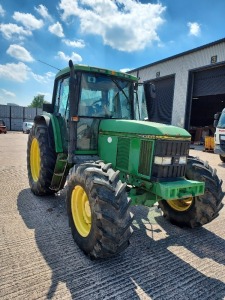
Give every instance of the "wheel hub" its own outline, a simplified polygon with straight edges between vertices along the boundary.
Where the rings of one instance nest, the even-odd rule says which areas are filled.
[[[71,197],[71,208],[73,220],[76,228],[78,232],[82,237],[86,237],[90,233],[91,227],[91,210],[89,202],[88,197],[85,191],[81,186],[77,185],[73,190]]]
[[[180,199],[167,201],[167,202],[171,208],[173,208],[175,210],[180,212],[188,210],[191,206],[193,201],[193,197],[191,197],[184,199]]]
[[[85,214],[89,219],[91,216],[91,211],[90,206],[88,201],[86,201],[85,204]]]
[[[30,152],[30,164],[32,177],[35,182],[37,182],[38,181],[41,167],[40,165],[41,161],[40,153],[40,149],[38,141],[36,138],[33,138],[31,145]]]

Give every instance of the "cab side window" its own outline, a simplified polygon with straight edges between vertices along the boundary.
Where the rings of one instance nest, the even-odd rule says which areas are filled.
[[[69,87],[69,78],[62,78],[58,83],[56,96],[55,113],[59,113],[62,117],[66,117],[67,115],[68,105]]]

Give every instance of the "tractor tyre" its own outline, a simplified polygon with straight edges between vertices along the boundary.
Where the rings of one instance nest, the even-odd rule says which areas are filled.
[[[69,225],[71,229],[74,240],[84,253],[92,259],[97,259],[110,257],[115,255],[126,249],[129,245],[129,239],[132,233],[131,225],[133,217],[129,210],[131,200],[127,198],[126,187],[119,179],[119,171],[115,172],[111,167],[111,164],[105,164],[101,161],[97,161],[92,163],[87,163],[76,165],[70,170],[68,178],[67,203],[67,209],[69,220]]]
[[[192,228],[199,227],[210,222],[217,217],[219,212],[223,206],[222,201],[224,194],[221,187],[222,185],[222,180],[220,180],[216,174],[216,170],[211,168],[208,163],[202,161],[197,158],[189,157],[187,162],[186,177],[187,179],[192,180],[205,182],[205,191],[203,195],[194,197],[190,197],[185,199],[180,199],[168,201],[164,200],[159,201],[159,206],[163,212],[165,218],[171,222],[171,223],[180,227],[190,227]]]
[[[51,184],[52,176],[53,178],[54,169],[56,162],[56,153],[54,149],[54,141],[51,137],[50,133],[47,126],[43,125],[34,125],[31,130],[28,138],[27,155],[27,165],[29,184],[33,193],[38,196],[41,196],[53,194],[56,192],[49,188]]]
[[[223,163],[225,163],[225,156],[220,155],[220,158]]]

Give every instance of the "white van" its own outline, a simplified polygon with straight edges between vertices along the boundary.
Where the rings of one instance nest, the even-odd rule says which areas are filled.
[[[214,125],[216,127],[216,131],[214,136],[215,142],[214,153],[219,154],[222,162],[225,162],[225,108],[224,108],[221,113],[218,113],[214,115],[214,120],[215,118]]]
[[[30,129],[31,129],[34,123],[32,122],[23,122],[23,129],[22,127],[23,133],[30,133]]]

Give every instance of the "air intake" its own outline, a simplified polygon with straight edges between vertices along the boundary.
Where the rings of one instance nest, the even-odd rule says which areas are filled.
[[[141,174],[148,176],[150,175],[150,164],[152,153],[152,142],[143,140],[141,142],[140,152],[139,161],[139,165],[138,172]]]
[[[119,138],[118,140],[117,157],[117,161],[116,163],[118,168],[122,169],[127,171],[128,170],[129,162],[130,144],[130,139],[128,138]]]

